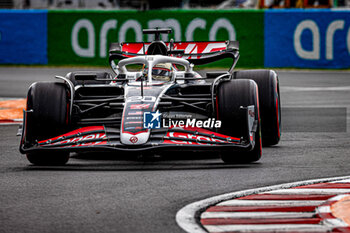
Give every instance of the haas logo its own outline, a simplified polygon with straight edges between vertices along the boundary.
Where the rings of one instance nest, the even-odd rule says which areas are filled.
[[[137,143],[138,139],[136,136],[131,136],[133,137],[129,137],[131,138],[129,139],[131,143],[135,143],[133,144]]]

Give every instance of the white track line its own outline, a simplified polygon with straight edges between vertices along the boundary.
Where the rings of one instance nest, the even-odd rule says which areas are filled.
[[[320,205],[325,202],[324,200],[320,201],[308,200],[303,201],[289,200],[241,200],[233,199],[235,200],[230,200],[219,203],[217,206],[288,206],[292,207],[299,206],[316,206]]]
[[[266,224],[238,225],[234,224],[236,225],[205,225],[205,228],[210,232],[229,232],[236,231],[243,232],[247,231],[252,232],[273,232],[277,231],[279,232],[286,231],[291,231],[296,230],[304,232],[329,232],[329,227],[318,224]]]
[[[283,87],[280,87],[281,91],[287,92],[308,91],[350,91],[350,86],[346,86],[328,87],[298,87],[287,86]]]
[[[212,197],[189,204],[184,207],[177,212],[176,217],[177,224],[184,230],[187,232],[196,233],[208,233],[200,224],[197,220],[201,212],[210,206],[216,204],[220,202],[244,196],[265,192],[271,191],[275,190],[286,189],[299,186],[327,182],[345,180],[350,179],[350,176],[344,176],[342,177],[337,177],[311,180],[295,182],[278,185],[264,187],[235,192],[224,194]]]
[[[269,218],[279,218],[283,219],[294,218],[311,218],[316,215],[315,214],[314,212],[203,212],[201,215],[201,219],[223,218],[244,218],[248,219],[253,218],[251,219],[258,218],[262,219]]]
[[[350,189],[325,189],[303,188],[299,188],[297,189],[286,189],[276,190],[265,192],[266,193],[270,194],[287,195],[304,194],[308,195],[313,194],[325,194],[323,195],[341,194],[350,193]]]

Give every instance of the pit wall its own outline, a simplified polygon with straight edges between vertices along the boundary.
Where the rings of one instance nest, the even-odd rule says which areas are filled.
[[[325,68],[350,68],[350,11],[344,10],[311,10],[188,10],[138,11],[75,10],[0,10],[0,64],[88,65],[108,66],[108,46],[111,42],[124,41],[149,41],[153,37],[149,35],[142,35],[142,28],[169,27],[173,29],[173,33],[162,37],[163,41],[172,38],[176,41],[239,40],[241,56],[237,66],[242,68],[253,67],[264,67]],[[216,66],[225,66],[226,62],[218,62]]]

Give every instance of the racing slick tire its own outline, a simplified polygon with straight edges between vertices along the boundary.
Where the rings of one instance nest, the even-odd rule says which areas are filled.
[[[68,162],[69,158],[69,153],[65,152],[64,153],[60,152],[56,153],[51,153],[50,151],[50,154],[44,153],[30,153],[26,154],[28,161],[34,165],[43,166],[57,166],[64,165]]]
[[[66,75],[67,78],[72,82],[74,86],[79,85],[90,84],[107,84],[111,82],[109,80],[105,80],[106,79],[112,79],[111,75],[107,72],[103,72],[85,71],[78,71],[76,72],[71,72]],[[78,79],[77,76],[83,77],[87,77],[89,76],[92,77],[85,80]],[[95,79],[103,79],[104,81],[100,81],[96,80]],[[94,79],[91,79],[92,78],[96,78]]]
[[[69,120],[69,110],[68,91],[66,85],[62,83],[48,82],[36,82],[29,88],[27,98],[27,111],[28,111],[26,119],[26,142],[35,143],[38,141],[54,137],[64,133],[68,126]],[[35,165],[63,165],[67,163],[69,159],[69,152],[34,152],[32,153],[27,153],[27,158],[29,162]]]
[[[270,70],[246,70],[242,71],[237,71],[233,74],[235,79],[252,79],[258,84],[260,106],[261,126],[262,138],[263,146],[267,146],[276,145],[280,141],[281,133],[281,114],[280,97],[278,76],[274,71]]]
[[[241,122],[247,122],[247,116],[245,111],[242,111],[241,106],[246,107],[251,105],[255,105],[255,119],[258,124],[254,134],[255,144],[254,148],[250,151],[245,151],[235,152],[228,150],[221,151],[221,158],[226,163],[249,163],[254,162],[260,159],[262,154],[260,126],[258,91],[257,84],[252,80],[233,80],[229,81],[226,81],[219,84],[217,90],[217,119],[221,120],[222,124],[219,132],[226,135],[239,138],[243,135],[247,135],[247,125]]]

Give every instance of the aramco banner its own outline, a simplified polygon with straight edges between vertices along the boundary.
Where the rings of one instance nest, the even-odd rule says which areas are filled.
[[[47,10],[0,10],[0,64],[47,64],[48,61],[47,56]]]
[[[350,11],[346,10],[337,10],[335,11],[329,10],[268,10],[265,13],[265,42],[264,63],[265,67],[286,67],[309,68],[350,68]]]
[[[112,42],[129,42],[152,41],[153,35],[142,35],[142,28],[168,27],[173,29],[173,34],[161,36],[164,41],[197,41],[238,40],[240,44],[240,52],[241,56],[237,66],[247,68],[261,67],[324,68],[350,68],[350,11],[344,10],[310,9],[297,10],[289,9],[254,10],[167,10],[163,11],[95,10],[0,10],[0,64],[34,64],[108,66],[108,45]],[[222,61],[211,65],[215,67],[227,67],[231,61]]]
[[[169,35],[163,35],[161,40],[168,41],[173,38],[175,41],[197,41],[236,40],[240,41],[240,45],[241,57],[237,66],[246,67],[259,67],[263,66],[263,58],[264,44],[263,40],[264,16],[263,11],[251,10],[229,10],[225,11],[207,10],[174,10],[152,11],[105,11],[85,10],[81,11],[63,10],[58,11],[49,11],[48,18],[48,58],[49,64],[75,64],[108,65],[108,45],[112,42],[130,42],[151,41],[153,35],[142,35],[142,29],[159,27],[161,28],[165,27],[172,28],[173,33]]]

